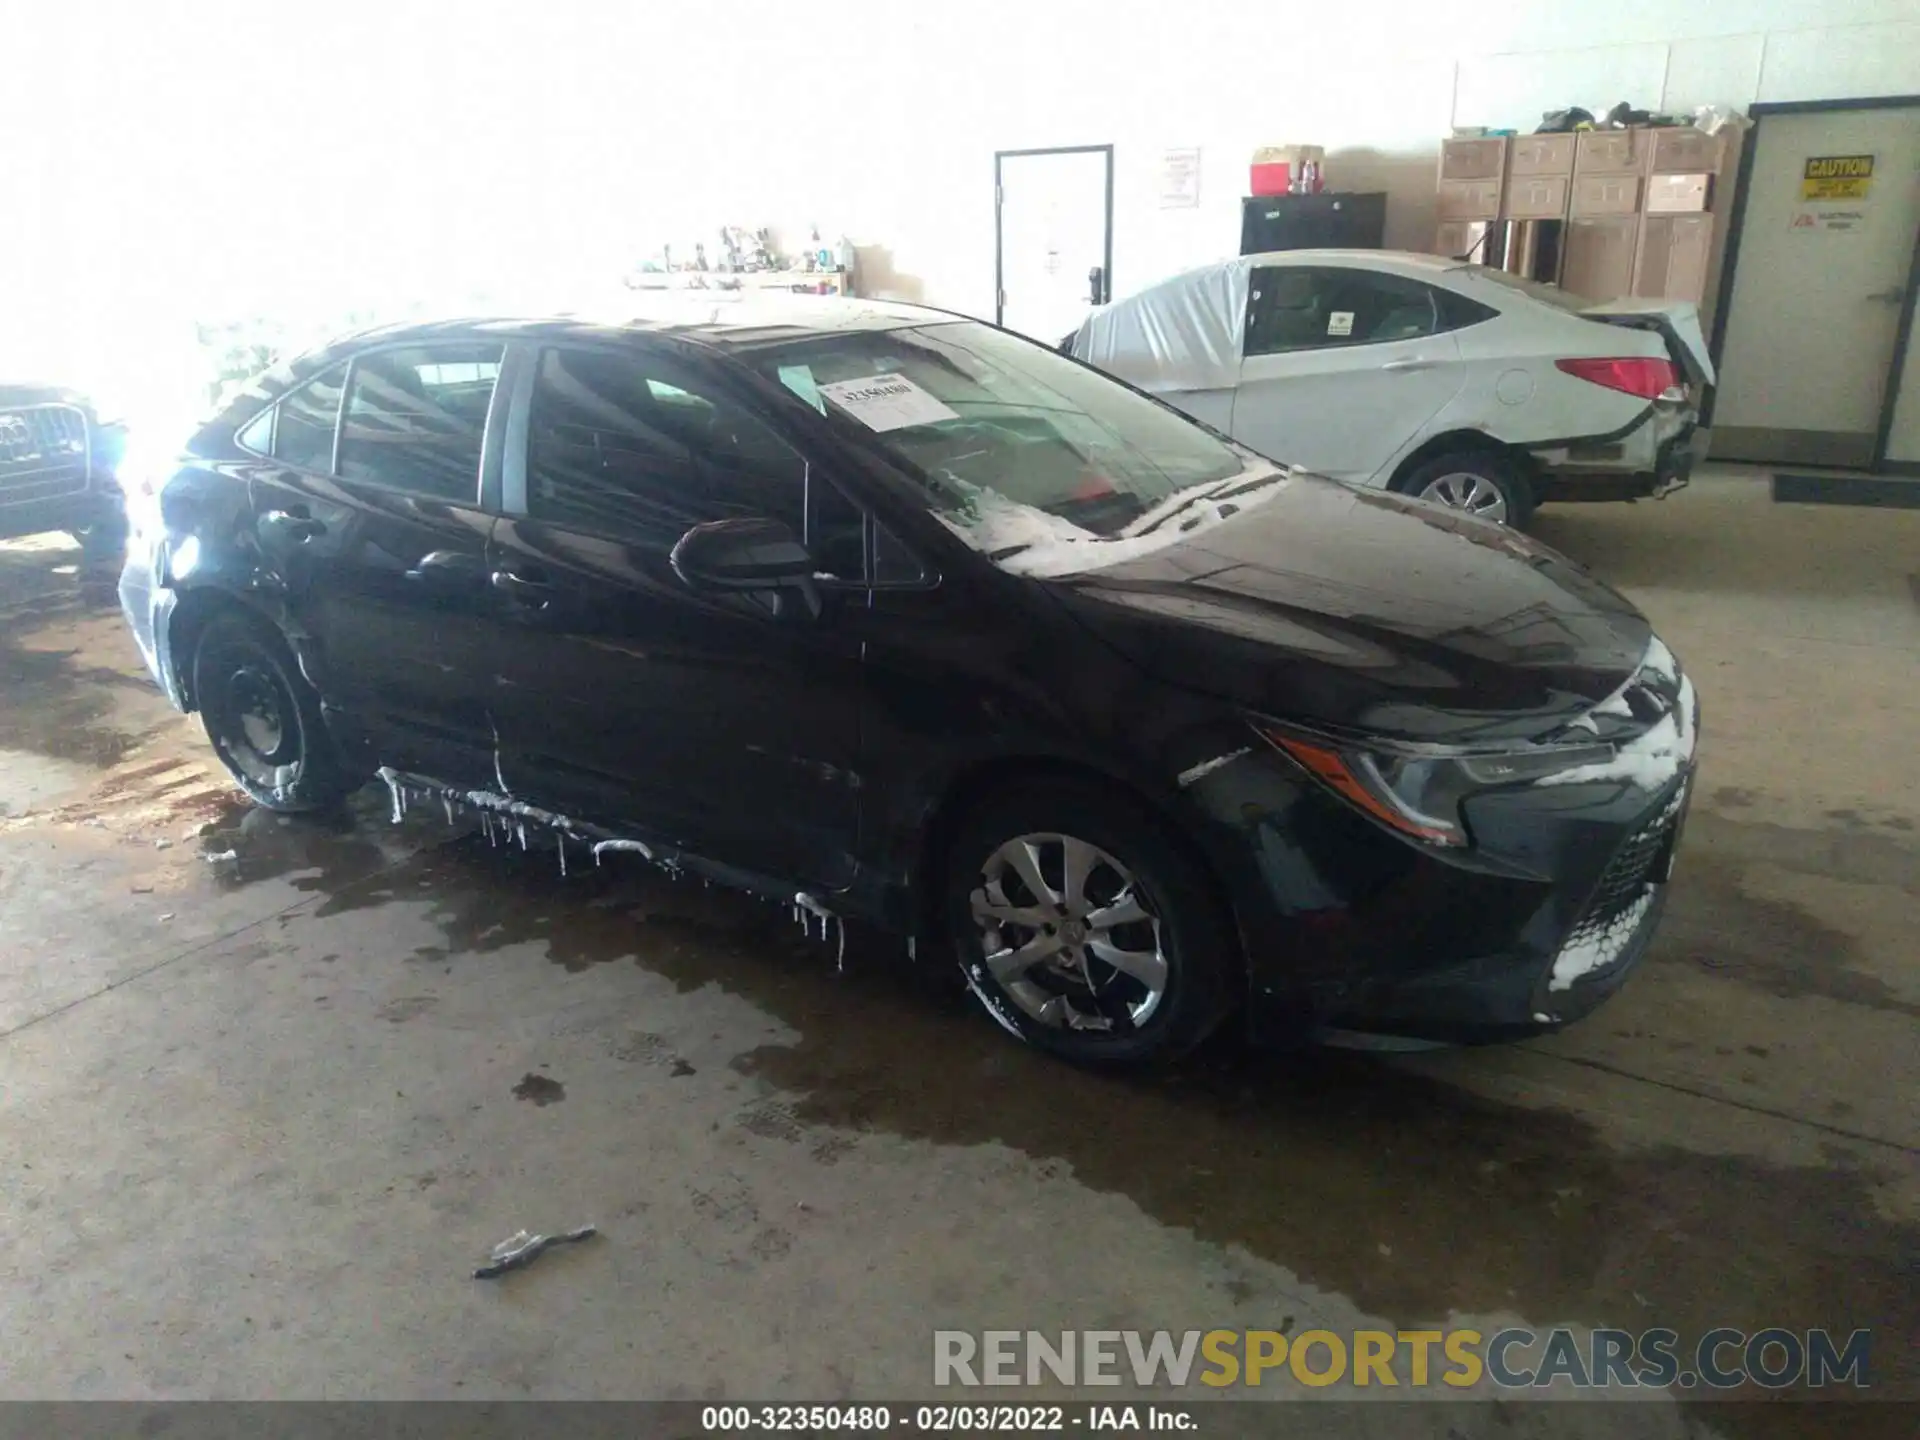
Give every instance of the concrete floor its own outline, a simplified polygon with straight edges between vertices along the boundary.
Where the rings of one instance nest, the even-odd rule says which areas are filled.
[[[1701,784],[1665,927],[1637,978],[1589,1022],[1537,1044],[1402,1057],[1224,1055],[1172,1080],[1098,1078],[1025,1054],[985,1020],[902,973],[877,941],[853,945],[844,974],[780,912],[632,866],[573,873],[420,816],[393,827],[376,792],[336,823],[289,823],[245,806],[219,774],[197,726],[164,708],[112,609],[81,589],[75,552],[49,540],[0,547],[0,1210],[6,1225],[0,1397],[912,1397],[930,1393],[931,1329],[1467,1324],[1874,1327],[1879,1380],[1920,1394],[1912,1345],[1920,1330],[1920,831],[1920,512],[1774,506],[1753,478],[1717,474],[1664,503],[1547,510],[1538,532],[1632,594],[1698,678],[1707,726]],[[1905,1407],[1660,1404],[1599,1411],[1584,1433],[1913,1434]],[[503,1235],[593,1221],[605,1235],[495,1286],[467,1274]],[[1513,1407],[1449,1408],[1447,1418],[1390,1406],[1360,1434],[1515,1434]]]

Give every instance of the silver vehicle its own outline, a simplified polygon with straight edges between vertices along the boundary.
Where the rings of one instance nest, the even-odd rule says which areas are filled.
[[[1240,257],[1180,274],[1092,313],[1063,349],[1160,397],[1267,456],[1343,480],[1394,489],[1519,526],[1544,499],[1635,499],[1684,485],[1696,460],[1698,403],[1715,378],[1693,304],[1627,300],[1596,305],[1559,289],[1447,258],[1367,250],[1303,250]]]
[[[110,556],[118,552],[125,540],[124,500],[115,474],[126,436],[121,426],[100,423],[90,403],[74,392],[48,385],[0,385],[0,539],[51,531],[67,531],[76,536],[91,555]]]

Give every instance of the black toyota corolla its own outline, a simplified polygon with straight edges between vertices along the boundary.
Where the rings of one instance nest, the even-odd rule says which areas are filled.
[[[1516,1037],[1576,1018],[1617,987],[1648,944],[1686,810],[1698,721],[1692,685],[1634,607],[1566,559],[1504,527],[1276,466],[1077,361],[982,323],[902,306],[794,299],[721,301],[652,321],[506,320],[418,324],[355,335],[262,379],[143,484],[122,601],[147,662],[177,706],[200,711],[215,752],[251,797],[274,810],[314,810],[371,781],[470,812],[520,841],[685,868],[823,916],[861,918],[907,935],[918,958],[953,957],[985,1010],[1015,1035],[1075,1059],[1124,1061],[1177,1055],[1238,1014],[1270,1038],[1345,1031],[1448,1041]]]

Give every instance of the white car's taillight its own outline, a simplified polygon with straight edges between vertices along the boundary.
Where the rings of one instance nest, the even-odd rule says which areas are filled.
[[[1638,357],[1563,359],[1555,361],[1556,368],[1567,374],[1613,390],[1648,400],[1658,399],[1669,390],[1681,386],[1681,379],[1672,360]]]

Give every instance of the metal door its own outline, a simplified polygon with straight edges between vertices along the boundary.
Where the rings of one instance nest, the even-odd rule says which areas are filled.
[[[1721,380],[1713,414],[1715,457],[1861,468],[1873,462],[1920,221],[1920,103],[1875,108],[1841,107],[1770,113],[1756,106],[1758,117],[1734,243],[1732,289],[1721,353]]]
[[[996,152],[996,323],[1052,346],[1073,332],[1094,305],[1111,298],[1112,245],[1112,146]]]

